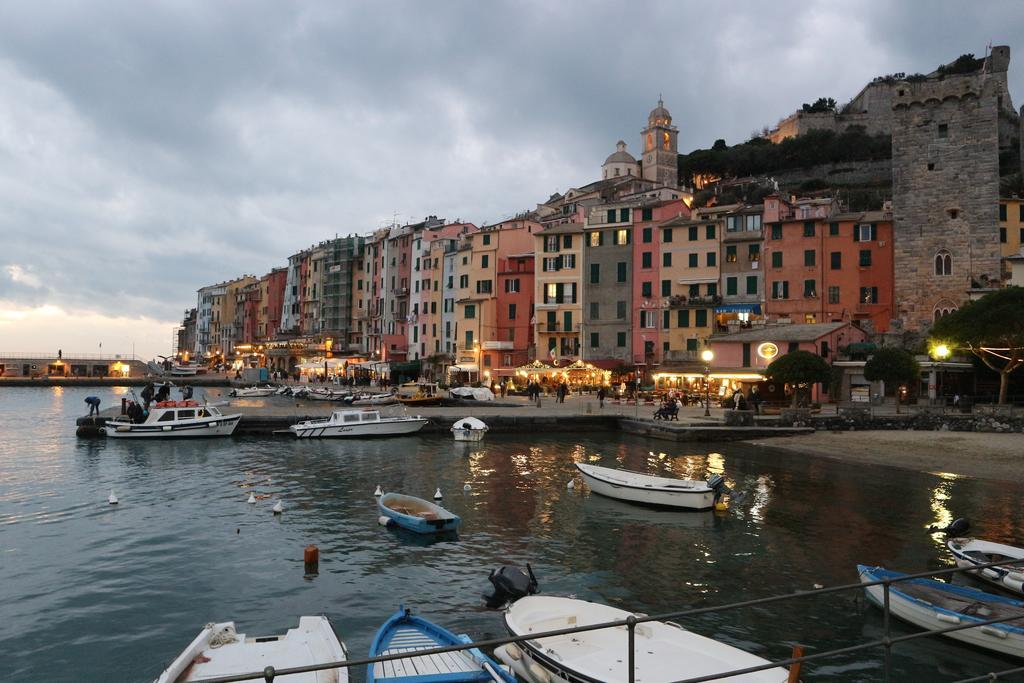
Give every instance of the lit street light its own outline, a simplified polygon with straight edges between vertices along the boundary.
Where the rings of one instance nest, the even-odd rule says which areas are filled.
[[[702,352],[701,357],[705,364],[704,369],[704,373],[706,390],[705,413],[705,417],[710,417],[710,381],[711,363],[714,358],[714,352],[710,349],[706,349]]]
[[[932,349],[932,354],[936,359],[938,363],[938,369],[937,396],[943,409],[945,408],[945,400],[942,391],[942,364],[944,360],[950,356],[951,352],[949,348],[946,344],[939,344]]]

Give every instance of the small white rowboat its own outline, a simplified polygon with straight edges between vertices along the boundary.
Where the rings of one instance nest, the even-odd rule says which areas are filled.
[[[655,476],[637,472],[602,467],[581,463],[576,463],[577,468],[583,476],[584,480],[593,492],[608,497],[639,504],[697,510],[711,509],[724,484],[719,476],[714,483],[694,480],[686,480]]]
[[[954,556],[958,567],[965,568],[1000,561],[1020,561],[1020,564],[984,568],[971,573],[975,576],[1017,594],[1024,594],[1024,549],[1012,546],[970,538],[955,538],[947,541],[947,546]]]

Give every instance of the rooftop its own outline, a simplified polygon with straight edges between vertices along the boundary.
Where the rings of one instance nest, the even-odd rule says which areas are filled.
[[[835,323],[822,323],[766,326],[759,328],[753,328],[729,334],[719,334],[711,336],[711,341],[746,342],[764,341],[785,342],[814,341],[849,325],[848,321]]]

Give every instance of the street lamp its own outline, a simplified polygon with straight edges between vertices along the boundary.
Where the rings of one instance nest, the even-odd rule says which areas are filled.
[[[714,352],[710,349],[706,349],[701,353],[701,357],[705,364],[704,369],[704,373],[706,389],[705,416],[710,418],[710,381],[711,363],[714,358]]]
[[[944,410],[945,402],[942,392],[942,362],[951,355],[950,348],[945,344],[939,344],[933,348],[933,354],[938,362],[938,397],[941,403],[940,404]]]

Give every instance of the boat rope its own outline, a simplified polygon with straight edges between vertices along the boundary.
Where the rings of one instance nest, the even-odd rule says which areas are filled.
[[[215,649],[227,644],[233,643],[237,641],[236,632],[232,626],[227,626],[212,634],[208,642],[211,648]],[[213,629],[216,625],[213,623],[208,623],[205,628]]]

